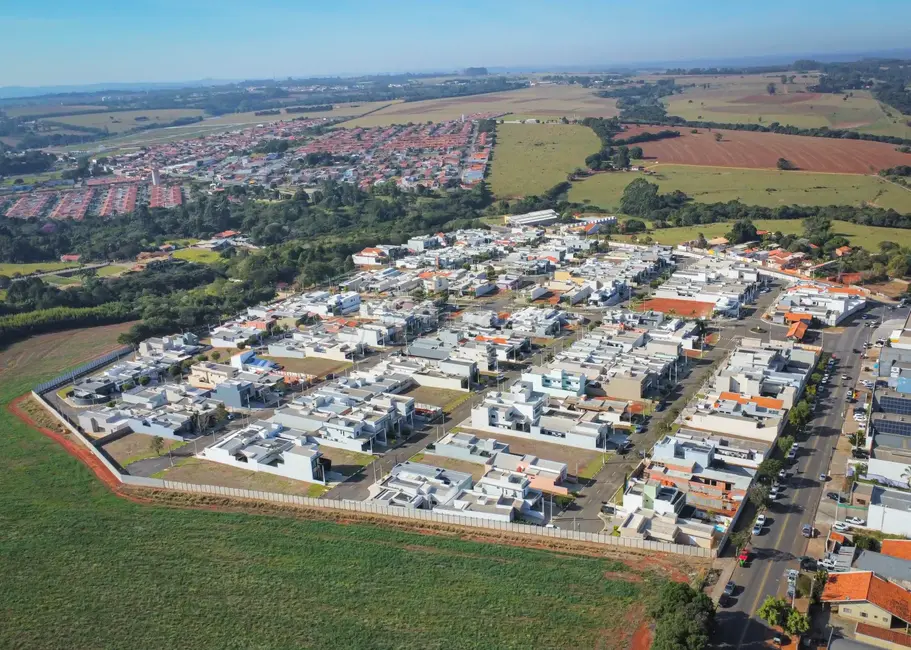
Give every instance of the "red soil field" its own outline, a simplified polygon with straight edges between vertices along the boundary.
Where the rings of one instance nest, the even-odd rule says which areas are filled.
[[[715,306],[713,303],[677,299],[663,298],[653,298],[642,303],[639,308],[639,311],[655,311],[667,314],[685,317],[706,318],[711,317]]]
[[[621,138],[644,132],[672,128],[681,132],[681,137],[640,144],[646,157],[661,163],[729,167],[775,169],[778,158],[786,158],[803,171],[827,172],[857,174],[874,174],[885,168],[911,164],[911,155],[898,152],[894,145],[875,142],[804,136],[796,136],[757,132],[698,129],[699,134],[692,134],[689,127],[631,127]],[[723,142],[716,142],[715,133],[721,133],[724,137]]]

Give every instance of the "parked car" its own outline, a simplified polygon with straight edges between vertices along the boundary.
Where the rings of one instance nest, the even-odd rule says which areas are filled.
[[[723,591],[724,595],[728,597],[732,597],[736,591],[736,583],[733,581],[728,581],[725,586]]]
[[[788,584],[791,585],[795,584],[799,576],[799,571],[795,569],[789,569],[786,574],[787,576]]]
[[[756,523],[755,523],[752,529],[752,534],[755,535],[760,535],[762,532],[763,528],[758,522]]]
[[[819,475],[819,481],[823,482],[827,482],[828,481],[828,477],[827,474],[823,473],[822,473],[820,474]]]
[[[811,538],[815,535],[815,530],[813,526],[809,524],[804,524],[802,527],[802,534],[804,537]]]
[[[769,494],[769,498],[773,500],[777,499],[780,494],[779,489],[777,486],[771,488]]]
[[[803,556],[799,558],[800,566],[801,570],[810,571],[815,571],[817,566],[817,559],[807,556]]]
[[[783,469],[778,473],[778,479],[782,481],[786,480],[787,478],[787,471]]]
[[[848,380],[851,378],[846,374],[842,374],[841,377],[842,380]]]
[[[828,492],[826,495],[828,499],[833,500],[838,502],[842,502],[846,499],[840,494],[836,492]]]
[[[827,558],[822,558],[817,561],[817,565],[829,571],[833,570],[836,566],[836,562],[832,558],[826,557]]]
[[[861,526],[865,525],[866,521],[861,518],[852,516],[851,517],[847,517],[845,521],[850,524],[854,525]]]
[[[761,526],[764,526],[766,522],[766,516],[763,514],[761,514],[757,516],[756,523],[757,524]]]
[[[846,532],[850,530],[850,527],[846,523],[842,522],[835,522],[832,526],[832,530],[839,532]]]
[[[792,450],[788,452],[787,457],[786,457],[788,461],[793,462],[796,460],[796,451]]]

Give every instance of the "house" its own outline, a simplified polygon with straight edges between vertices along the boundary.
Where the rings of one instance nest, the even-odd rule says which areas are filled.
[[[74,262],[78,263],[81,259],[81,254],[65,254],[60,256],[60,261],[65,263],[70,262],[70,263]]]
[[[840,573],[830,573],[820,600],[831,608],[832,613],[839,617],[857,623],[856,635],[859,640],[881,647],[895,647],[894,643],[907,646],[911,640],[908,629],[911,624],[911,592],[871,571],[852,571]]]
[[[472,480],[471,474],[446,469],[412,461],[405,461],[394,466],[387,475],[371,486],[368,491],[370,501],[378,504],[391,506],[424,509],[429,510],[440,504],[448,503],[464,490],[470,489]]]

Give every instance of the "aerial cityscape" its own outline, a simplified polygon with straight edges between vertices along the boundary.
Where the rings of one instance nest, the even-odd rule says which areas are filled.
[[[594,3],[567,9],[536,1],[517,6],[264,3],[117,5],[98,0],[83,5],[45,2],[0,8],[0,58],[15,64],[0,69],[0,521],[0,648],[595,648],[608,650],[911,649],[911,48],[911,5],[888,0],[725,7],[697,1],[685,11],[665,0],[645,8]]]

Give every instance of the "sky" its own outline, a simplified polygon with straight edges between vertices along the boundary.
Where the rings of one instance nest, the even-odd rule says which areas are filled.
[[[266,78],[410,71],[450,71],[470,66],[505,67],[589,65],[604,66],[638,62],[731,58],[780,54],[853,53],[910,46],[911,2],[904,0],[623,0],[557,2],[541,0],[382,1],[354,0],[30,0],[23,2],[0,0],[0,86],[35,86],[72,84]]]

